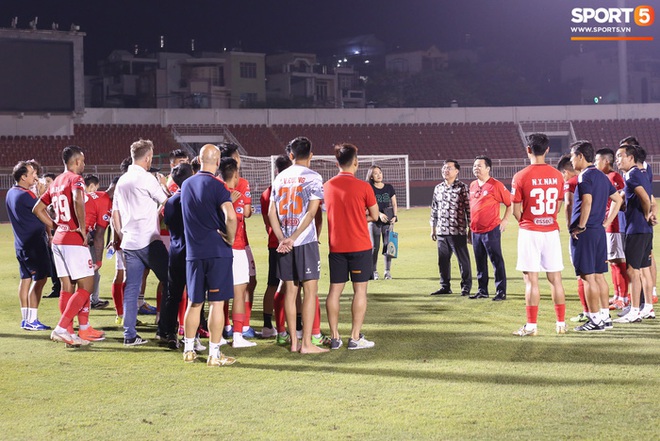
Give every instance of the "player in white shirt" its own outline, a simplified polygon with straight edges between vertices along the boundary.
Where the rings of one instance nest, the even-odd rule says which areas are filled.
[[[299,351],[303,353],[316,353],[329,351],[312,344],[311,338],[320,274],[320,256],[316,226],[314,220],[323,198],[323,183],[320,175],[309,168],[312,156],[311,143],[306,137],[297,137],[289,143],[290,155],[293,165],[278,175],[273,182],[269,212],[269,217],[274,233],[279,241],[278,269],[280,278],[286,285],[285,309],[291,342],[291,351]],[[300,344],[296,334],[296,295],[299,284],[303,286],[303,338]]]

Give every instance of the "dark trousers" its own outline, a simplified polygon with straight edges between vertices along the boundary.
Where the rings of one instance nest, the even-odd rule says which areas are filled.
[[[490,231],[485,233],[472,233],[472,242],[476,263],[478,287],[479,292],[488,293],[488,286],[489,278],[487,257],[491,261],[494,271],[496,294],[506,294],[507,290],[506,281],[506,271],[501,246],[501,233],[499,225]]]
[[[472,279],[471,266],[467,243],[467,235],[442,235],[437,237],[438,257],[438,264],[440,276],[440,286],[444,289],[450,289],[451,275],[451,259],[453,253],[457,258],[461,275],[461,292],[470,292],[472,285]]]
[[[51,246],[47,246],[50,262],[51,268],[51,272],[52,292],[59,295],[61,288],[61,282],[57,274],[56,267],[55,267],[53,254]]]
[[[171,309],[176,310],[177,314],[176,321],[178,321],[178,308],[181,301],[186,284],[186,255],[185,251],[179,252],[170,247],[169,263],[168,282],[169,294],[167,298],[167,302],[172,302]],[[174,325],[171,323],[166,323],[167,329],[171,329]],[[168,305],[167,310],[170,311],[170,305]],[[163,320],[162,312],[161,314],[161,321]],[[179,323],[179,326],[183,326],[183,323]]]
[[[178,304],[173,305],[169,298],[168,279],[168,251],[161,240],[155,240],[146,247],[138,250],[124,250],[126,262],[126,284],[124,292],[124,338],[128,339],[136,337],[135,325],[137,318],[137,302],[142,282],[142,276],[146,268],[151,269],[163,286],[160,318],[158,325],[158,333],[162,336],[175,332]]]

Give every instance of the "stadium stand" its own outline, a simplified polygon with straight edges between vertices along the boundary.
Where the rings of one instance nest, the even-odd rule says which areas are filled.
[[[64,146],[74,144],[84,148],[87,154],[86,163],[97,165],[117,165],[128,155],[130,144],[141,137],[153,140],[158,154],[166,156],[168,152],[178,147],[177,136],[195,136],[232,137],[238,141],[249,156],[267,156],[279,154],[290,139],[303,135],[309,137],[313,143],[317,154],[332,154],[332,145],[341,142],[350,142],[359,146],[361,154],[376,155],[408,154],[411,160],[441,160],[448,157],[461,158],[473,158],[480,154],[486,154],[494,159],[520,158],[521,136],[517,123],[499,122],[495,123],[327,124],[277,124],[273,125],[255,124],[181,124],[173,126],[163,126],[155,124],[75,124],[73,136],[0,136],[0,160],[7,166],[25,158],[25,151],[46,166],[60,166],[60,152]],[[616,146],[621,138],[633,133],[651,155],[660,152],[660,118],[613,120],[581,120],[571,122],[577,139],[590,139],[596,148]]]
[[[646,118],[644,119],[600,120],[572,121],[575,132],[577,138],[590,140],[596,149],[608,147],[617,147],[620,140],[626,136],[633,135],[638,139],[640,143],[647,151],[648,155],[660,153],[660,119],[656,118],[652,119]]]
[[[489,154],[495,157],[515,157],[520,156],[519,150],[522,143],[515,123],[448,123],[398,124],[387,124],[271,125],[232,125],[227,128],[251,156],[265,156],[279,154],[286,143],[297,136],[304,135],[311,139],[317,154],[331,154],[333,145],[342,142],[352,142],[360,148],[360,153],[374,155],[408,154],[411,160],[436,160],[456,155],[459,150],[461,157],[473,157],[480,154]]]
[[[83,148],[86,154],[86,163],[96,165],[117,165],[130,153],[129,148],[131,143],[142,137],[153,141],[156,149],[155,153],[167,156],[171,150],[177,148],[178,144],[171,132],[170,128],[157,125],[145,125],[133,124],[127,125],[105,124],[75,124],[73,136],[6,136],[0,137],[0,159],[3,164],[12,165],[25,158],[27,151],[30,158],[35,157],[43,166],[61,166],[61,150],[68,145],[77,145]]]

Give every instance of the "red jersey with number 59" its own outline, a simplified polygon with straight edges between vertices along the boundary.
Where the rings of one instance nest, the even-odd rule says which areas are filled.
[[[53,239],[53,244],[64,245],[83,245],[83,236],[78,232],[70,232],[79,228],[75,214],[73,198],[73,190],[82,190],[84,198],[85,187],[83,177],[70,171],[66,171],[55,179],[45,194],[41,196],[41,201],[47,206],[52,204],[55,215],[54,221],[57,225],[57,229]]]
[[[522,213],[519,225],[521,229],[544,232],[558,230],[557,216],[560,204],[563,200],[564,190],[564,183],[562,173],[548,164],[532,164],[514,175],[512,182],[512,189],[513,203],[522,203]]]

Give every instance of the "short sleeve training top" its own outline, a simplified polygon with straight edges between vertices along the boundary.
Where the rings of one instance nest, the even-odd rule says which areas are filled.
[[[481,187],[476,179],[470,185],[470,210],[471,216],[470,229],[476,233],[485,233],[491,231],[501,223],[500,212],[500,203],[506,205],[507,207],[511,205],[511,194],[501,182],[491,177]]]
[[[294,164],[276,176],[272,186],[271,201],[275,204],[282,232],[285,237],[289,237],[296,231],[308,209],[311,200],[323,200],[323,182],[320,174],[304,166]],[[318,241],[315,223],[311,221],[307,228],[298,237],[294,243],[294,247]]]
[[[325,203],[328,222],[329,250],[333,253],[345,253],[365,251],[372,248],[365,212],[366,208],[378,204],[371,186],[367,182],[357,179],[352,173],[341,172],[324,184]]]
[[[44,242],[47,236],[44,224],[31,212],[37,199],[36,195],[31,191],[16,185],[8,190],[5,200],[8,214],[14,233],[15,243],[15,249],[23,249],[30,248],[33,243],[38,242]]]
[[[521,203],[522,207],[521,219],[519,225],[521,229],[544,232],[559,230],[557,219],[559,205],[563,201],[564,185],[562,174],[555,168],[547,164],[532,164],[515,174],[512,181],[512,199],[514,203]]]
[[[103,228],[107,228],[110,222],[112,211],[112,201],[106,192],[98,191],[85,194],[85,221],[87,234],[95,230],[97,226]]]
[[[70,171],[66,171],[57,177],[50,186],[48,191],[42,195],[41,200],[47,206],[52,204],[55,214],[54,220],[57,225],[57,229],[53,239],[53,244],[62,245],[83,245],[83,238],[81,234],[71,231],[79,228],[75,213],[73,194],[74,190],[85,191],[84,179],[81,176]]]
[[[571,219],[571,228],[577,228],[582,209],[582,196],[589,193],[592,197],[592,204],[590,214],[587,221],[586,227],[594,228],[602,225],[606,217],[607,201],[610,195],[616,191],[605,174],[598,170],[595,166],[591,165],[580,172],[578,176],[578,184],[574,196],[573,212]]]
[[[226,232],[226,225],[224,215],[221,206],[227,202],[231,202],[231,196],[222,181],[208,172],[201,171],[184,181],[181,190],[181,203],[184,226],[184,233],[186,244],[186,260],[192,260],[222,257],[232,257],[231,246],[226,243],[218,231]]]

